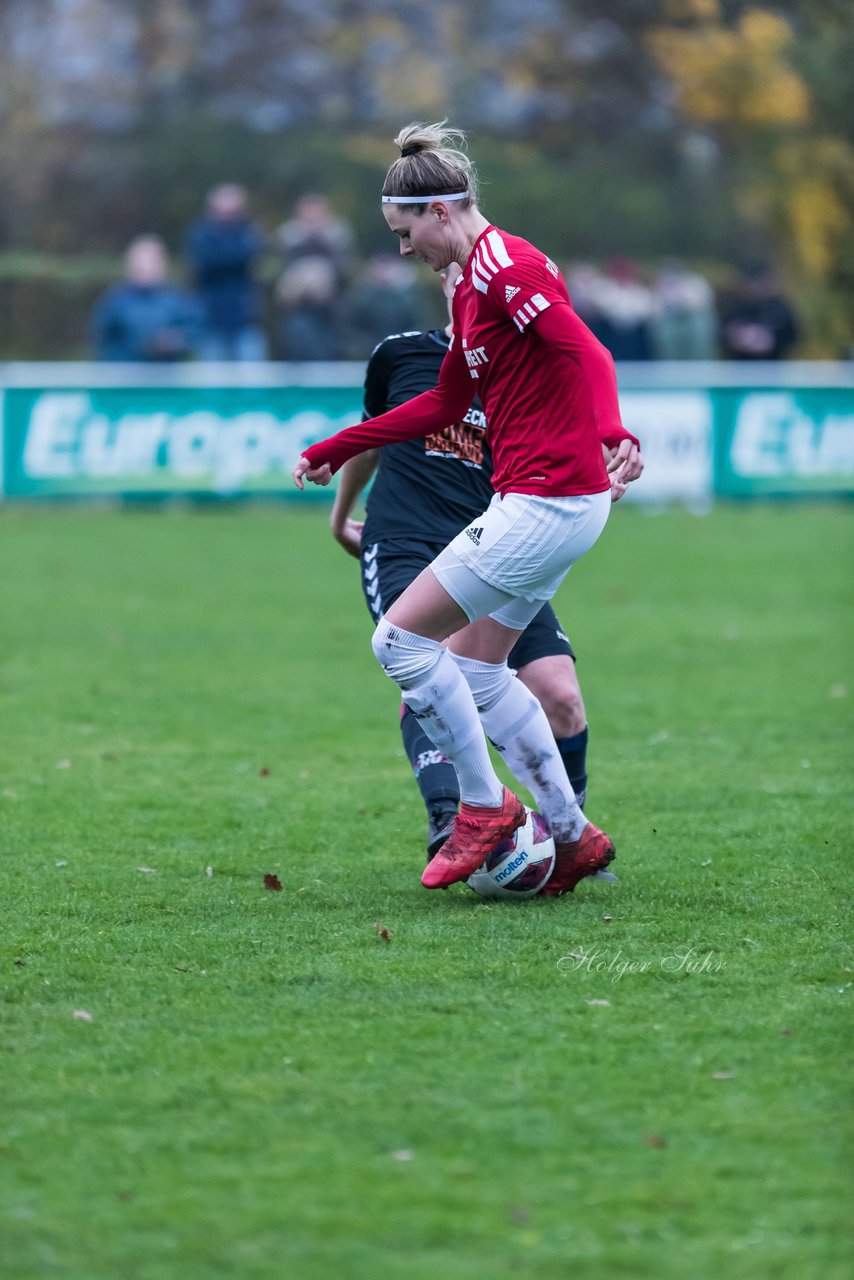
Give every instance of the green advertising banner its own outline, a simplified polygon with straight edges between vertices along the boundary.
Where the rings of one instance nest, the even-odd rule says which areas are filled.
[[[773,496],[823,494],[854,494],[854,388],[714,389],[714,440],[715,455],[714,486],[716,494],[736,496]]]
[[[361,387],[320,387],[226,388],[168,387],[51,388],[47,389],[7,388],[3,397],[3,487],[7,496],[40,496],[207,493],[217,495],[296,493],[289,472],[305,446],[361,419]]]
[[[330,488],[296,491],[289,475],[294,462],[307,445],[361,420],[362,366],[262,367],[238,377],[223,366],[180,369],[168,376],[147,370],[141,386],[133,370],[111,371],[108,366],[7,366],[0,410],[0,497],[207,495],[222,497],[262,495],[306,499],[329,498]],[[776,378],[739,365],[670,366],[650,364],[618,369],[623,420],[642,440],[646,464],[643,482],[631,488],[627,500],[648,503],[679,501],[700,506],[715,496],[851,495],[854,491],[854,380],[850,366],[780,366]]]

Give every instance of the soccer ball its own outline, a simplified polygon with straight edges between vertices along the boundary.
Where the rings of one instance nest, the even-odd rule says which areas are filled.
[[[555,844],[549,829],[541,815],[526,807],[526,821],[510,836],[501,841],[491,852],[483,865],[468,878],[467,883],[478,895],[487,898],[497,898],[517,901],[534,896],[541,890],[551,876],[555,860]]]

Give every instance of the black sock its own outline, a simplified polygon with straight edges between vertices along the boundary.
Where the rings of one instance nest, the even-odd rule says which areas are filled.
[[[424,801],[431,827],[441,827],[458,808],[460,796],[457,775],[453,765],[434,745],[424,731],[420,723],[409,709],[405,708],[401,721],[401,731],[405,750]]]
[[[586,756],[588,741],[588,727],[585,727],[581,732],[571,737],[556,739],[557,744],[568,778],[575,792],[578,804],[583,809],[586,797],[587,785]]]

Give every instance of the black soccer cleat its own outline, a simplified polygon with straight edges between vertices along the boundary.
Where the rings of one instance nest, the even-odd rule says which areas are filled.
[[[444,808],[430,808],[429,815],[428,842],[427,847],[428,862],[433,858],[451,834],[457,810],[456,806]]]

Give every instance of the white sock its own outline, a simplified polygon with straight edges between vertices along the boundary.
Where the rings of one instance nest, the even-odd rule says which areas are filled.
[[[374,635],[374,650],[385,671],[401,688],[404,701],[414,714],[432,742],[453,764],[458,776],[461,800],[475,806],[496,807],[502,804],[503,786],[494,769],[475,703],[466,680],[448,654],[435,642],[381,621]]]
[[[498,807],[502,803],[503,786],[492,765],[484,733],[471,692],[464,677],[444,650],[441,659],[429,680],[420,687],[403,690],[403,699],[413,712],[431,740],[454,765],[458,776],[461,798],[467,804]]]
[[[490,664],[451,654],[470,686],[483,728],[517,780],[529,790],[556,839],[562,842],[577,840],[588,821],[579,807],[546,716],[539,702],[526,686],[512,674],[506,664]]]

